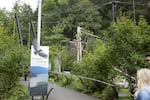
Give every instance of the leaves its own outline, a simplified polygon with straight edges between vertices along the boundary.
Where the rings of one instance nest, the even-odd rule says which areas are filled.
[[[19,43],[15,43],[17,42],[12,37],[5,35],[1,33],[0,36],[0,58],[1,56],[0,65],[0,82],[1,80],[0,86],[0,90],[4,90],[0,92],[2,96],[6,94],[7,94],[7,97],[13,93],[12,89],[17,86],[18,82],[19,84],[20,76],[22,76],[24,72],[24,71],[24,67],[28,68],[26,69],[25,70],[28,70],[29,63],[28,60],[29,62],[28,58],[29,60],[29,55],[26,55],[28,51],[27,49],[26,49],[23,54],[23,51],[21,47],[20,47]]]
[[[128,71],[128,73],[133,74],[136,72],[137,68],[144,67],[146,67],[143,65],[145,65],[143,61],[145,53],[149,50],[142,45],[147,45],[146,47],[150,44],[146,43],[145,42],[145,41],[150,42],[149,39],[149,35],[147,33],[148,29],[149,31],[149,26],[144,19],[139,20],[139,23],[137,25],[131,20],[127,18],[123,17],[119,18],[116,23],[115,22],[111,28],[113,32],[113,35],[111,39],[111,45],[113,45],[113,48],[111,49],[112,59],[112,64],[115,66],[126,68],[124,69]],[[144,30],[143,32],[143,28],[144,26]]]

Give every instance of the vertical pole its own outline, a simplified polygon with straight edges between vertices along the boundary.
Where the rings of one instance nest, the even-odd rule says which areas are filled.
[[[34,96],[32,96],[32,100],[34,100]]]
[[[76,37],[77,43],[77,62],[79,62],[79,27],[77,27],[77,33]]]
[[[135,21],[135,1],[133,0],[133,13],[134,23]]]
[[[39,0],[38,9],[38,23],[37,30],[38,28],[37,33],[37,48],[39,51],[40,47],[40,39],[41,25],[41,8],[42,0]]]
[[[23,44],[22,33],[20,25],[19,18],[18,14],[15,14],[16,24],[17,22],[18,31],[20,42],[20,43],[23,48]]]
[[[31,26],[31,23],[30,22],[28,23],[29,27],[28,40],[28,48],[30,48],[30,32],[31,28],[30,30]]]
[[[112,2],[112,21],[115,22],[115,17],[114,10],[114,6],[115,2],[113,0]]]
[[[14,19],[14,26],[13,35],[15,35],[15,29],[16,31],[15,22],[15,17]]]
[[[80,61],[82,60],[82,50],[81,37],[81,28],[80,26],[79,38],[79,49]]]
[[[79,25],[77,28],[77,37],[76,35],[77,39],[77,61],[80,62],[82,58],[82,53],[81,40],[81,27]]]
[[[58,52],[59,63],[58,67],[59,65],[59,72],[61,72],[61,50],[59,54]]]
[[[33,33],[33,37],[37,39],[37,35],[34,28],[34,24],[32,20],[30,22],[32,31]]]

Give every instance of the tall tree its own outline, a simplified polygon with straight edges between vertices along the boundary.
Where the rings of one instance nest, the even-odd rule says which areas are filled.
[[[16,1],[16,3],[15,3],[13,8],[12,9],[11,16],[9,16],[13,19],[9,19],[14,21],[13,18],[14,20],[15,14],[18,14],[19,18],[21,31],[22,31],[23,41],[25,45],[27,44],[29,33],[29,31],[32,31],[30,30],[29,29],[29,22],[35,18],[37,16],[33,16],[33,12],[30,6],[31,5],[24,4],[26,3],[22,4]],[[17,26],[16,23],[14,23],[16,26],[14,26],[15,30],[17,29]],[[30,24],[30,29],[31,29],[31,25]],[[16,32],[18,31],[14,31]]]
[[[144,63],[145,60],[144,59],[146,52],[148,52],[150,48],[149,47],[150,40],[149,39],[150,36],[149,35],[150,26],[148,24],[145,19],[141,18],[138,23],[139,24],[135,24],[133,20],[127,18],[121,17],[122,18],[118,19],[116,23],[112,24],[112,26],[108,32],[110,36],[109,37],[111,43],[109,44],[113,46],[113,47],[111,50],[111,57],[110,63],[111,61],[113,66],[117,66],[128,73],[130,75],[134,75],[136,72],[137,68],[146,67]],[[110,37],[111,35],[111,39]]]
[[[58,0],[45,0],[45,2],[43,2],[43,12],[48,14],[47,17],[43,17],[45,18],[44,21],[49,22],[51,22],[50,23],[47,28],[45,26],[45,30],[46,28],[48,30],[55,26],[59,26],[56,24],[59,24],[60,25],[62,30],[61,34],[63,34],[67,37],[70,38],[74,38],[74,37],[76,33],[77,26],[80,25],[84,26],[86,28],[95,32],[94,34],[96,34],[98,33],[100,28],[101,28],[101,18],[97,9],[96,5],[92,4],[89,0],[84,0],[80,1],[76,0],[68,0],[61,2]],[[45,33],[53,34],[49,32],[51,31],[49,31]],[[48,10],[51,9],[51,11]],[[48,2],[50,3],[47,3]]]

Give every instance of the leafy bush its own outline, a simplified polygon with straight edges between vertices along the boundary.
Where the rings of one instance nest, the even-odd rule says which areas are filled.
[[[1,44],[0,51],[0,58],[1,56],[0,65],[0,92],[1,96],[0,94],[0,99],[7,98],[11,96],[14,92],[14,91],[20,80],[20,76],[22,76],[24,72],[24,67],[28,66],[29,64],[28,60],[27,60],[29,56],[30,55],[26,55],[28,51],[29,50],[23,50],[19,45],[19,43],[15,43],[17,42],[12,38],[11,37],[6,35],[0,34],[0,46]]]
[[[6,100],[31,100],[30,96],[29,95],[28,89],[25,87],[21,85],[17,85],[17,87],[16,87],[11,91],[13,91],[12,95]]]
[[[116,92],[113,87],[107,86],[101,93],[101,98],[100,96],[101,100],[116,100],[114,99],[118,98],[118,94]]]

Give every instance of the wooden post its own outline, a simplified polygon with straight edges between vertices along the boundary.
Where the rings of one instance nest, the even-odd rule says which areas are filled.
[[[81,39],[81,27],[79,25],[77,28],[77,33],[76,37],[77,41],[77,60],[79,63],[82,59],[82,52]]]

